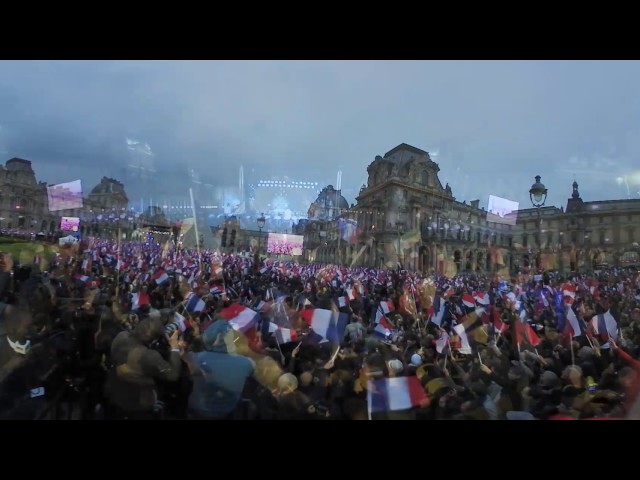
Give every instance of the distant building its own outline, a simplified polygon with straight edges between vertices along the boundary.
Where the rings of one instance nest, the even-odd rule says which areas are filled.
[[[59,231],[61,216],[80,217],[80,235],[95,235],[116,236],[118,229],[125,236],[134,228],[135,217],[129,209],[128,198],[123,184],[115,179],[104,177],[98,185],[93,188],[87,197],[83,199],[83,207],[51,212],[49,208],[47,186],[46,182],[37,182],[31,161],[13,157],[0,167],[0,229],[19,230],[25,232],[50,234]]]
[[[424,150],[402,143],[374,161],[367,168],[367,184],[362,186],[356,205],[341,211],[341,219],[323,219],[319,209],[310,212],[310,219],[298,223],[293,232],[305,236],[305,259],[311,261],[380,267],[401,265],[415,270],[453,274],[460,272],[500,272],[505,273],[532,272],[539,268],[562,271],[591,270],[607,265],[625,266],[640,263],[640,200],[616,200],[585,202],[581,199],[576,181],[565,209],[552,206],[540,208],[541,225],[536,208],[522,209],[501,219],[487,214],[476,199],[470,202],[456,200],[448,184],[443,186],[439,178],[439,167]]]
[[[311,205],[308,212],[308,216],[309,220],[319,220],[323,221],[330,220],[334,220],[340,216],[342,211],[346,210],[350,207],[347,201],[341,194],[341,191],[335,189],[333,185],[329,185],[322,189],[317,198]]]
[[[51,227],[48,206],[47,187],[46,183],[37,181],[30,161],[18,158],[11,158],[4,166],[0,166],[0,229],[18,229],[32,231],[49,231]]]

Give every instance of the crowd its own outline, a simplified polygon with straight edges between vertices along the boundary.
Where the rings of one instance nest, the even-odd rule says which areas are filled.
[[[509,279],[480,274],[458,275],[452,278],[418,272],[301,264],[178,249],[89,239],[53,254],[20,261],[5,253],[0,258],[0,418],[33,419],[65,416],[88,419],[269,419],[571,420],[640,418],[640,363],[636,360],[640,343],[640,278],[637,271],[612,269],[594,274],[518,276]]]

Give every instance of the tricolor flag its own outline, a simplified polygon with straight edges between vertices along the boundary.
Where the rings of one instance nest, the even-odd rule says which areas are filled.
[[[174,314],[174,321],[178,327],[179,331],[182,333],[184,333],[190,325],[189,321],[183,316],[176,312]]]
[[[500,313],[498,309],[494,309],[493,312],[492,317],[493,317],[492,321],[495,334],[496,333],[501,334],[507,331],[509,326],[505,323],[502,321]]]
[[[339,343],[344,336],[345,329],[349,321],[349,314],[333,312],[331,310],[319,309],[307,309],[301,311],[300,315],[307,324],[310,325],[314,332],[322,336],[324,340],[334,343]]]
[[[192,292],[190,292],[187,297],[185,307],[187,311],[192,313],[195,312],[199,312],[203,311],[206,305],[205,303],[199,296]]]
[[[218,285],[214,285],[214,286],[210,288],[210,293],[215,296],[221,296],[225,294],[226,292],[224,286]]]
[[[421,385],[420,380],[415,376],[410,377],[403,377],[387,378],[368,382],[368,390],[367,399],[369,414],[375,413],[410,409],[421,405],[427,398],[424,388]]]
[[[139,293],[134,293],[132,296],[132,310],[136,310],[143,306],[144,305],[150,305],[150,300],[149,296],[147,292],[137,292]]]
[[[153,275],[153,279],[157,285],[161,285],[169,280],[169,278],[165,271],[162,269],[158,269]]]
[[[535,347],[539,345],[541,341],[537,334],[534,330],[529,323],[522,322],[516,319],[514,322],[514,326],[516,333],[516,340],[518,345],[522,345],[524,339],[532,346]]]
[[[562,288],[562,294],[564,299],[564,303],[569,304],[573,304],[575,300],[576,292],[576,287],[573,285],[565,284]]]
[[[385,338],[392,334],[393,327],[384,316],[380,318],[379,322],[374,329],[373,334],[379,337]]]
[[[595,334],[600,336],[603,341],[607,342],[610,336],[616,341],[618,340],[618,326],[616,321],[609,311],[608,311],[603,314],[599,314],[593,317],[590,322]]]
[[[474,295],[474,300],[481,305],[486,306],[490,304],[490,297],[488,293],[484,292],[476,292]]]
[[[374,323],[379,323],[380,318],[394,311],[395,309],[394,305],[392,301],[381,301],[375,313],[374,319]]]
[[[259,314],[253,310],[238,303],[234,303],[227,308],[223,309],[220,313],[223,318],[228,321],[234,330],[238,331],[245,332],[258,324]]]
[[[577,317],[573,309],[570,305],[566,305],[566,315],[565,313],[566,322],[564,328],[569,335],[573,337],[577,337],[585,334],[585,330],[581,321]]]
[[[343,308],[349,305],[349,298],[345,296],[343,296],[335,299],[335,302],[338,307],[339,308]]]
[[[469,293],[464,293],[462,296],[462,302],[465,308],[470,309],[474,309],[476,304],[475,305],[475,300],[473,296]]]
[[[431,306],[430,311],[431,315],[429,320],[439,327],[443,327],[443,323],[447,324],[450,319],[449,305],[441,296],[435,296],[432,307]]]
[[[446,332],[442,332],[440,337],[435,341],[436,351],[441,355],[445,356],[449,353],[450,347],[450,337]]]
[[[278,343],[283,344],[294,342],[298,341],[298,337],[297,333],[294,329],[278,328],[275,332],[276,340],[277,338]]]
[[[465,330],[465,326],[463,324],[459,324],[454,327],[454,330],[460,339],[460,346],[457,350],[462,354],[468,355],[472,354],[472,350]]]

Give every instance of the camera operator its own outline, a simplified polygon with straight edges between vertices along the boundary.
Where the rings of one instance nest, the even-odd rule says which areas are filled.
[[[162,406],[158,401],[158,381],[176,382],[180,377],[182,352],[180,348],[179,331],[175,330],[170,337],[166,337],[162,320],[155,318],[145,318],[139,321],[132,332],[122,332],[117,335],[111,347],[111,358],[113,366],[108,373],[105,391],[108,402],[108,416],[124,419],[158,419],[162,411]],[[167,340],[170,351],[168,361],[163,358],[157,347],[163,340]]]

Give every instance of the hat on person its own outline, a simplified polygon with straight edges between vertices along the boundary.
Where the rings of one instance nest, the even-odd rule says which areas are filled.
[[[422,358],[418,353],[411,355],[410,364],[408,365],[418,367],[422,365],[423,361],[422,362]]]
[[[540,377],[538,384],[544,389],[551,389],[560,386],[560,380],[558,376],[554,372],[550,371],[544,371]]]
[[[219,319],[221,320],[215,320],[203,333],[202,338],[204,346],[207,351],[222,351],[226,352],[226,344],[219,345],[215,345],[219,335],[223,335],[227,333],[231,328],[228,321]]]
[[[388,366],[389,370],[393,370],[396,373],[400,373],[403,371],[404,367],[401,361],[397,359],[393,359],[388,362]]]

